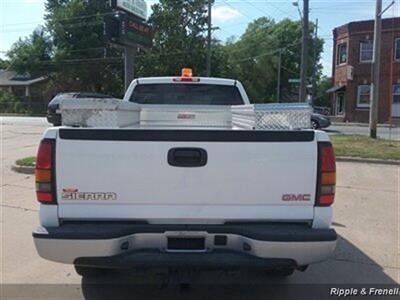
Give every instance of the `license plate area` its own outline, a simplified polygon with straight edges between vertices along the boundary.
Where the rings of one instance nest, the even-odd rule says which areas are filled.
[[[205,251],[205,238],[203,237],[168,237],[167,242],[167,251]]]

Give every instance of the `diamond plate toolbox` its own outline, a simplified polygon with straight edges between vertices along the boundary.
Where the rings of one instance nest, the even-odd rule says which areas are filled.
[[[268,104],[258,104],[248,105],[232,106],[232,116],[233,124],[239,127],[252,128],[258,130],[285,130],[306,129],[311,128],[311,119],[312,109],[310,105],[303,103],[272,103]]]
[[[128,102],[117,99],[107,99],[87,98],[83,99],[67,98],[62,100],[60,106],[62,117],[62,124],[66,126],[89,127],[123,127],[138,124],[140,120],[140,106],[136,103]]]

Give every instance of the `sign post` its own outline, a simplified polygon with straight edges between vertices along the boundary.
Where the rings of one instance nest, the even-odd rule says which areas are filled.
[[[111,0],[110,4],[115,13],[116,14],[104,16],[104,34],[107,41],[112,44],[124,48],[125,56],[125,91],[127,90],[131,82],[134,78],[134,65],[136,50],[139,48],[146,49],[152,46],[152,34],[151,29],[145,22],[147,15],[147,6],[145,0]]]
[[[130,84],[134,78],[134,72],[135,52],[134,48],[130,47],[125,47],[125,68],[124,85],[125,91],[127,90]]]

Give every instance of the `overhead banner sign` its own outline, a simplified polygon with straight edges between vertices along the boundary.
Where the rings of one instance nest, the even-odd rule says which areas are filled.
[[[147,18],[147,5],[145,1],[143,0],[112,0],[111,2],[113,7],[111,8],[124,10],[126,12],[134,15],[144,20],[148,19]]]

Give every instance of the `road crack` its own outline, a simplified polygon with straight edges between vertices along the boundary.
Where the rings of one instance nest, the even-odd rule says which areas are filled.
[[[364,187],[358,187],[346,186],[336,185],[336,188],[348,189],[353,190],[360,190],[373,191],[388,192],[393,193],[398,192],[397,190],[385,189],[380,189]]]
[[[36,212],[39,210],[37,209],[32,209],[19,206],[8,205],[6,204],[1,204],[0,206],[3,207],[9,208],[20,209],[25,211],[29,211]]]

